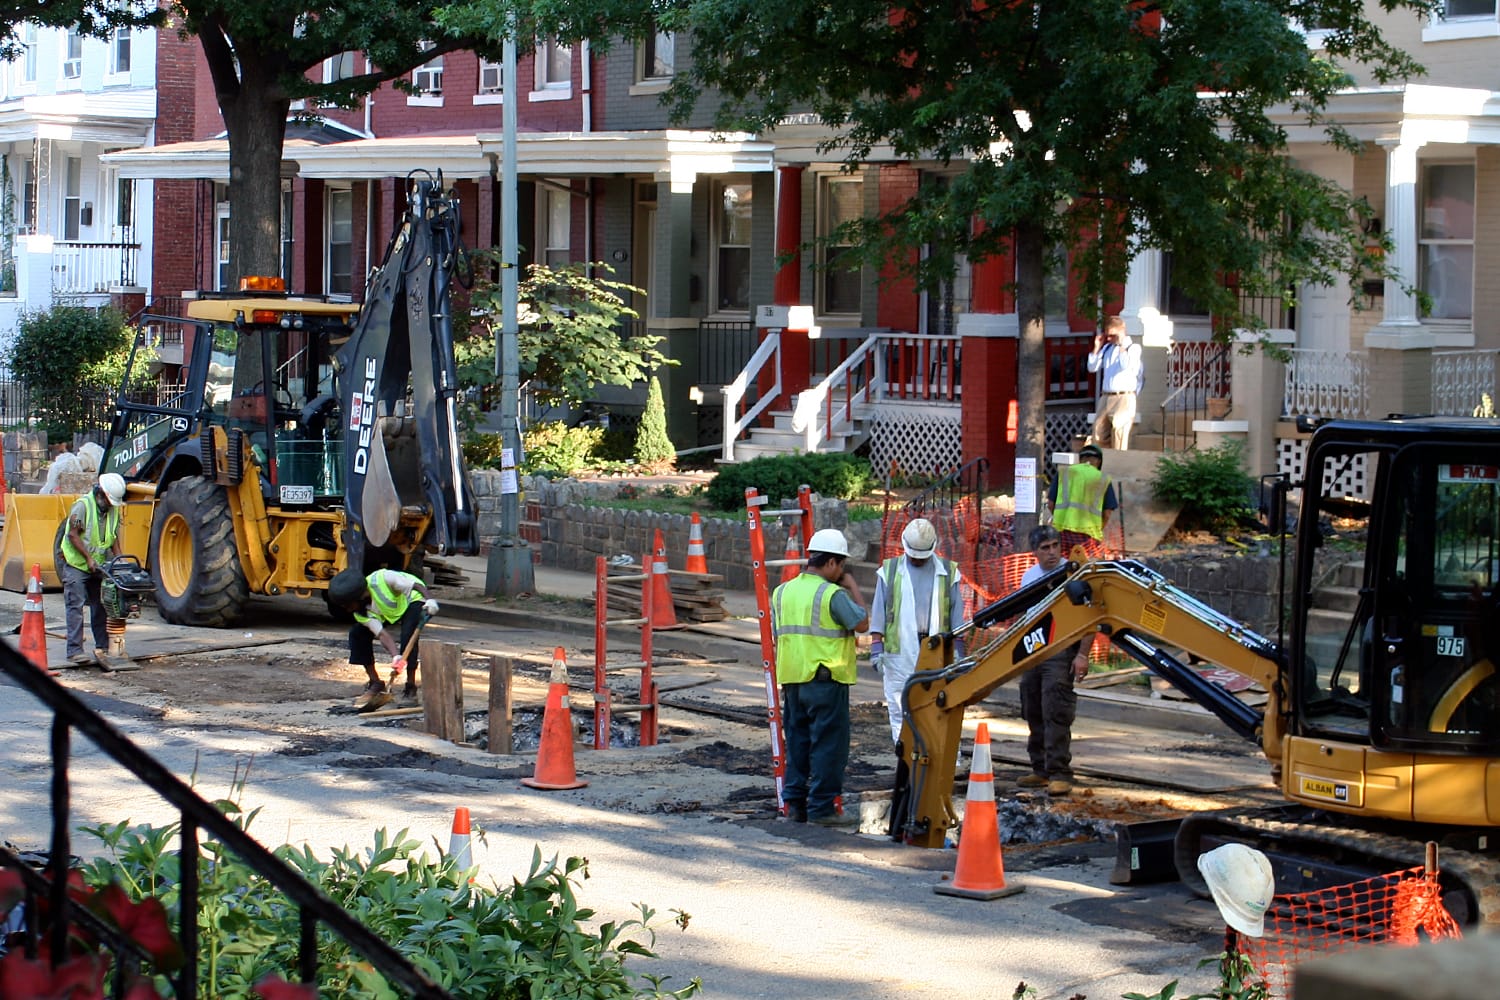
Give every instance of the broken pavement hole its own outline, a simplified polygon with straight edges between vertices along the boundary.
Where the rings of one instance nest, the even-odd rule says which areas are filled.
[[[1082,838],[1113,841],[1116,825],[1114,821],[1073,816],[1067,813],[1017,800],[1004,800],[996,803],[1001,844],[1022,844],[1045,843]]]
[[[539,748],[544,711],[540,709],[517,709],[512,711],[512,753],[536,752]],[[635,713],[611,715],[608,748],[613,749],[640,747],[639,716]],[[465,712],[465,741],[483,749],[488,749],[489,727],[489,714],[487,710]],[[593,742],[594,718],[592,711],[574,709],[570,712],[575,733],[575,750],[591,747]],[[658,724],[658,744],[672,743],[671,728]]]

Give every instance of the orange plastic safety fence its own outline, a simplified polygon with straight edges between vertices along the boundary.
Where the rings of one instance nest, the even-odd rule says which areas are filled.
[[[1295,969],[1302,961],[1373,945],[1414,945],[1424,936],[1429,939],[1462,937],[1458,925],[1442,905],[1436,876],[1427,877],[1422,866],[1353,883],[1310,892],[1276,896],[1266,915],[1264,935],[1258,939],[1239,934],[1239,950],[1249,959],[1268,987],[1270,997],[1290,998]]]

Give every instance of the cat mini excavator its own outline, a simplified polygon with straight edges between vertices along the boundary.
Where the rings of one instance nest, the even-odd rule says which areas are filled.
[[[1287,804],[1265,809],[1190,814],[1177,829],[1173,848],[1179,876],[1201,891],[1197,854],[1223,843],[1242,842],[1266,852],[1276,870],[1278,891],[1302,891],[1422,864],[1425,841],[1443,844],[1444,902],[1459,922],[1500,923],[1500,579],[1500,421],[1426,417],[1324,423],[1312,433],[1301,483],[1278,483],[1277,499],[1296,485],[1300,498],[1289,641],[1279,645],[1199,602],[1138,561],[1104,561],[1064,566],[977,613],[967,628],[1000,629],[991,640],[971,640],[967,656],[952,659],[952,636],[932,636],[906,689],[893,834],[916,846],[938,847],[958,820],[950,797],[965,708],[1068,645],[1099,632],[1262,748]],[[1183,663],[1181,653],[1248,675],[1269,693],[1264,708],[1251,708]],[[1323,540],[1336,519],[1343,537],[1364,537],[1359,547],[1336,559]],[[1272,502],[1272,524],[1284,524],[1285,506]],[[1343,611],[1332,607],[1335,590],[1346,598]],[[1337,588],[1334,574],[1347,574],[1347,586]]]
[[[363,306],[285,294],[280,279],[247,279],[237,294],[204,294],[185,303],[185,316],[144,315],[119,399],[101,471],[119,472],[128,482],[122,546],[149,568],[162,618],[177,624],[226,627],[240,620],[250,595],[326,595],[328,581],[343,568],[409,567],[424,551],[477,553],[475,506],[460,445],[456,414],[457,384],[448,291],[461,259],[457,200],[436,180],[419,171],[408,178],[408,207],[380,265],[370,276]],[[4,585],[36,560],[51,568],[51,542],[72,498],[7,498]],[[154,356],[146,344],[182,343],[184,382],[146,402],[130,390]]]

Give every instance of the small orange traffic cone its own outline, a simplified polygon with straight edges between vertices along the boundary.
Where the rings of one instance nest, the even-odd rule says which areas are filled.
[[[457,807],[455,811],[450,842],[447,854],[459,871],[465,871],[473,866],[471,843],[471,825],[468,807]]]
[[[990,900],[1024,891],[1024,885],[1006,886],[999,835],[988,724],[980,723],[976,735],[955,873],[952,880],[933,886],[936,893],[975,899]]]
[[[651,627],[653,631],[676,629],[681,627],[677,621],[670,586],[668,564],[663,536],[661,530],[657,529],[654,535],[654,544],[651,571]]]
[[[691,515],[691,521],[685,568],[686,572],[697,573],[708,573],[700,516],[694,511]]]
[[[784,559],[793,560],[782,567],[781,582],[786,583],[796,578],[802,571],[805,559],[801,549],[801,536],[800,527],[795,524],[789,524],[787,530],[787,538],[784,555]]]
[[[34,564],[28,584],[23,605],[19,650],[35,667],[50,674],[46,645],[45,620],[42,603],[41,573],[39,564]]]
[[[545,790],[564,790],[586,787],[589,782],[577,780],[574,759],[574,732],[571,713],[565,653],[562,647],[555,647],[549,689],[544,713],[541,737],[535,773],[532,778],[524,778],[521,783],[529,787]]]

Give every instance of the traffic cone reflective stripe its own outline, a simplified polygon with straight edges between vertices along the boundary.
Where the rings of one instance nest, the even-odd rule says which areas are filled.
[[[471,828],[469,810],[465,807],[456,807],[448,853],[459,872],[473,867],[471,843]]]
[[[42,604],[41,571],[39,564],[34,564],[28,583],[23,606],[19,650],[25,658],[40,670],[50,673],[46,644],[45,619]]]
[[[708,573],[700,516],[697,512],[692,512],[690,530],[685,567],[686,572],[699,573]]]
[[[999,836],[988,725],[980,723],[976,735],[955,872],[951,880],[934,886],[935,893],[984,900],[994,899],[1024,891],[1023,885],[1006,886]]]
[[[586,787],[589,782],[577,780],[574,762],[574,733],[571,715],[565,654],[563,647],[555,647],[550,683],[543,720],[542,731],[534,777],[522,779],[522,785],[543,790],[564,790]]]
[[[651,612],[651,627],[653,631],[679,628],[670,587],[669,572],[664,540],[661,530],[657,529],[654,535],[654,542],[650,584],[652,605]]]
[[[788,582],[800,575],[805,560],[801,548],[801,535],[799,527],[794,524],[788,526],[788,530],[784,558],[791,561],[782,567],[781,582]]]

